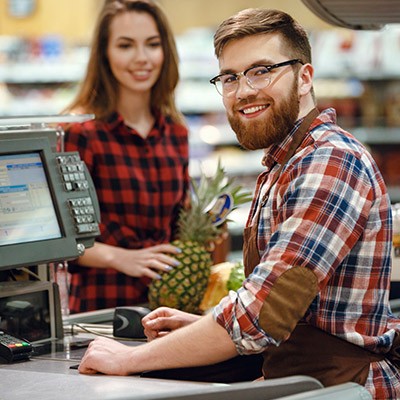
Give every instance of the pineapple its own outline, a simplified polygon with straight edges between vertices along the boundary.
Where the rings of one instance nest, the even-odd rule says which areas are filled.
[[[201,313],[200,304],[206,291],[210,274],[212,263],[211,253],[209,249],[211,243],[215,241],[221,232],[221,224],[225,221],[228,214],[239,205],[251,201],[251,193],[243,190],[242,186],[235,184],[233,178],[228,178],[219,160],[214,177],[207,177],[202,171],[199,183],[192,179],[190,192],[191,204],[189,208],[181,210],[178,222],[178,239],[171,243],[183,251],[174,257],[181,263],[171,271],[162,273],[160,279],[151,281],[148,295],[150,308],[154,309],[160,306],[166,306],[193,313]],[[226,209],[222,218],[212,205],[218,205],[218,198],[220,203],[231,202],[230,208]]]

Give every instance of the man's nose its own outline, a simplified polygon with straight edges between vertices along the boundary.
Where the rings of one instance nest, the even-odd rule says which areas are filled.
[[[235,94],[237,98],[245,98],[249,96],[249,95],[253,95],[258,92],[258,89],[253,88],[248,81],[246,77],[247,76],[240,76]]]

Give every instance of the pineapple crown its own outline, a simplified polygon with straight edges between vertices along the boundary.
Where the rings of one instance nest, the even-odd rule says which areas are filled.
[[[196,242],[205,245],[215,240],[219,235],[221,228],[213,223],[213,218],[207,211],[216,198],[223,194],[227,194],[231,196],[233,200],[233,208],[229,211],[232,211],[240,205],[251,201],[252,195],[250,191],[244,190],[242,186],[235,183],[234,177],[228,177],[224,168],[221,164],[219,159],[214,176],[207,176],[202,169],[199,180],[191,179],[189,194],[191,201],[190,207],[181,209],[178,222],[178,236],[179,240]]]

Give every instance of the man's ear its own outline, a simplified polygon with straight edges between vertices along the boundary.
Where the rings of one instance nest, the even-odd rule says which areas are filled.
[[[306,95],[311,92],[313,85],[313,81],[314,69],[312,65],[308,63],[306,64],[301,66],[298,77],[298,83],[299,95],[303,96]]]

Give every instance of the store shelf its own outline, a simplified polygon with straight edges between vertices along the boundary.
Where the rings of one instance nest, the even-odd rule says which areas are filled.
[[[29,63],[29,67],[26,63],[9,63],[0,65],[0,82],[8,84],[34,84],[53,83],[76,82],[82,79],[86,66],[86,61],[80,62],[68,63],[60,61],[49,62],[48,60],[44,62],[37,62]]]
[[[400,144],[400,127],[370,127],[372,128],[364,127],[359,127],[351,129],[354,136],[363,143],[370,145],[379,144]]]
[[[13,95],[8,86],[0,85],[0,101],[1,105],[0,110],[0,116],[37,115],[51,115],[60,113],[72,100],[75,94],[75,87],[73,83],[63,83],[52,88],[45,84],[45,88],[27,87],[18,87],[18,95]]]
[[[179,85],[177,91],[177,106],[183,113],[190,114],[199,114],[219,112],[224,111],[222,97],[217,92],[207,79],[204,78],[199,80],[183,80]]]
[[[266,168],[262,166],[262,161],[264,154],[263,150],[247,151],[236,148],[223,148],[225,149],[215,150],[211,152],[206,156],[199,159],[195,159],[191,158],[189,170],[191,176],[198,177],[202,171],[207,175],[212,175],[215,171],[218,163],[220,160],[223,167],[224,167],[228,176],[232,176],[237,178],[244,177],[248,177],[251,182],[255,184],[255,178]]]
[[[398,186],[388,186],[388,191],[390,199],[391,199],[391,204],[400,202],[400,185]]]

